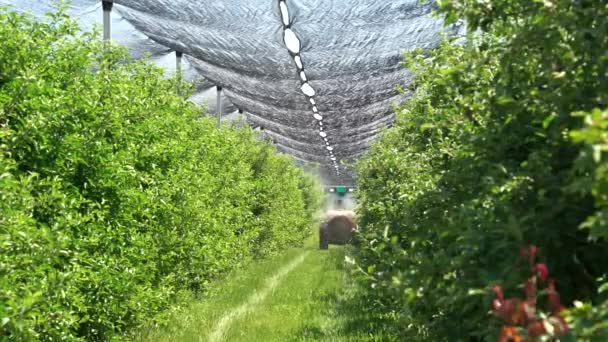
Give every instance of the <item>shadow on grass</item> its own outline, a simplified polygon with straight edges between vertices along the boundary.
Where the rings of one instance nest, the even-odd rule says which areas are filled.
[[[397,337],[386,331],[387,321],[384,321],[371,311],[369,301],[365,298],[364,293],[357,283],[352,269],[345,262],[345,255],[351,254],[352,248],[348,247],[339,247],[329,251],[329,261],[333,267],[343,274],[342,286],[338,291],[320,294],[312,300],[326,304],[320,315],[325,316],[332,325],[326,326],[319,322],[308,323],[301,328],[294,337],[293,341],[398,341]]]

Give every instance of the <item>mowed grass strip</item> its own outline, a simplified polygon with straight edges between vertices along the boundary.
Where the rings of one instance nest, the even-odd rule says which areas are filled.
[[[247,302],[248,298],[258,289],[262,288],[269,277],[285,264],[302,253],[303,248],[293,248],[276,257],[253,263],[244,269],[239,270],[227,276],[225,280],[211,286],[205,296],[189,305],[173,312],[167,324],[158,328],[145,328],[135,333],[133,340],[138,342],[151,341],[167,342],[180,341],[208,341],[208,337],[215,327],[228,312]]]
[[[268,278],[263,288],[257,290],[249,297],[247,301],[236,308],[226,313],[215,326],[209,337],[209,342],[218,342],[223,340],[225,334],[229,329],[233,321],[245,315],[249,312],[256,310],[258,305],[266,299],[277,287],[281,283],[282,279],[301,263],[303,262],[310,252],[311,251],[304,251],[286,265],[283,265],[272,277]]]
[[[295,269],[287,275],[279,287],[249,315],[243,316],[226,334],[226,341],[376,341],[396,341],[395,337],[384,334],[376,319],[368,313],[364,299],[360,297],[362,293],[355,281],[349,264],[345,263],[345,256],[351,254],[351,247],[330,246],[329,250],[322,251],[314,248],[305,260]]]
[[[305,247],[292,249],[277,257],[254,263],[247,268],[228,277],[227,281],[214,287],[210,296],[174,313],[168,325],[161,329],[145,331],[138,336],[137,341],[186,341],[209,341],[220,336],[219,341],[382,341],[391,339],[370,335],[366,332],[370,322],[365,314],[365,308],[357,296],[358,291],[344,261],[349,247],[331,246],[329,250],[322,251],[318,249],[318,242],[310,240]],[[286,272],[286,268],[295,263],[295,267]]]
[[[286,341],[313,338],[325,335],[336,336],[328,332],[335,331],[337,316],[332,314],[328,317],[327,313],[332,310],[337,294],[341,290],[342,278],[345,272],[335,261],[344,259],[344,248],[333,248],[328,251],[322,251],[310,246],[311,252],[303,262],[285,277],[281,284],[275,288],[274,292],[258,305],[256,310],[236,321],[225,334],[226,341]]]

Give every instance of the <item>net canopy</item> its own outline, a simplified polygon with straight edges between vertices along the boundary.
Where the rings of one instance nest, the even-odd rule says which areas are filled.
[[[241,109],[250,124],[263,130],[266,137],[272,140],[280,151],[290,154],[302,164],[318,164],[322,176],[328,184],[353,184],[355,176],[350,166],[370,145],[382,130],[395,121],[390,105],[403,102],[410,94],[396,91],[399,84],[406,90],[414,75],[400,65],[403,52],[417,48],[431,49],[437,46],[445,34],[455,34],[462,28],[458,26],[445,27],[440,18],[433,16],[435,1],[399,0],[221,0],[207,2],[196,0],[114,0],[112,19],[114,40],[129,47],[134,59],[149,55],[153,61],[171,71],[175,69],[175,50],[184,53],[184,77],[197,83],[197,92],[192,99],[201,102],[207,101],[214,112],[215,85],[224,89],[226,114]],[[73,0],[69,13],[78,19],[85,28],[102,22],[101,0]],[[0,4],[7,4],[18,10],[41,15],[54,9],[54,0],[0,0]]]

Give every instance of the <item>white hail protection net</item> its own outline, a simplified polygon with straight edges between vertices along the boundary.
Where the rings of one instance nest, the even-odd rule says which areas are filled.
[[[318,163],[325,181],[334,184],[351,184],[355,179],[349,165],[368,148],[380,131],[395,120],[390,104],[403,102],[410,94],[398,94],[396,85],[407,87],[413,76],[400,65],[403,52],[417,48],[430,49],[436,47],[445,34],[456,34],[460,27],[445,27],[439,18],[431,15],[436,6],[434,1],[396,0],[223,0],[210,1],[190,0],[114,0],[112,39],[129,47],[135,59],[150,52],[153,61],[171,70],[175,68],[174,50],[185,54],[185,78],[197,81],[199,93],[193,98],[207,101],[214,112],[215,85],[224,88],[226,114],[241,108],[252,126],[263,128],[265,135],[272,139],[280,150],[292,155],[304,164]],[[73,0],[70,12],[85,28],[102,21],[101,0]],[[53,0],[0,0],[0,4],[8,4],[17,10],[30,12],[39,15],[53,10]]]

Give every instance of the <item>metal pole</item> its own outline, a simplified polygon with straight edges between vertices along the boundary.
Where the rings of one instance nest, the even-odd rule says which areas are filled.
[[[179,51],[175,51],[176,57],[176,76],[181,82],[182,70],[182,61],[183,53]]]
[[[105,41],[109,41],[111,38],[111,15],[113,4],[113,0],[102,0],[103,16],[103,37]]]
[[[240,125],[241,128],[244,127],[245,123],[244,121],[245,119],[244,117],[243,110],[239,108],[238,110]]]
[[[222,92],[222,88],[221,86],[217,86],[217,121],[217,127],[219,128],[221,124],[222,106],[222,102],[221,98]]]
[[[183,95],[181,86],[182,84],[182,59],[183,53],[179,51],[175,51],[176,59],[176,72],[175,76],[177,80],[177,92],[179,96]]]

